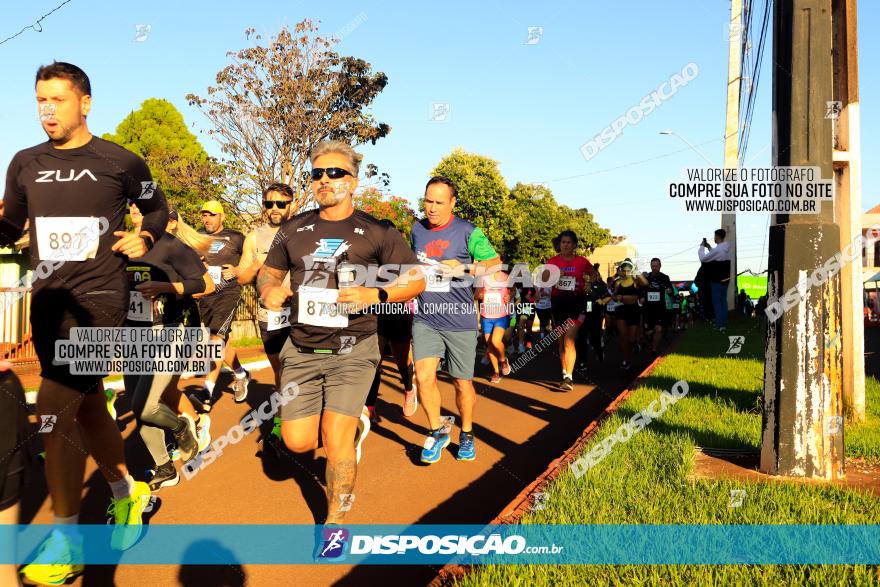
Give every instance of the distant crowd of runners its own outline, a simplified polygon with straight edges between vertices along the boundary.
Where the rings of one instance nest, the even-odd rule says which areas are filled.
[[[360,157],[348,144],[324,140],[311,150],[311,192],[318,207],[296,213],[292,187],[271,182],[262,193],[263,223],[245,235],[226,226],[225,205],[212,199],[201,206],[198,231],[168,202],[141,157],[89,133],[86,120],[92,105],[87,74],[74,65],[58,62],[40,68],[36,77],[37,103],[48,141],[17,153],[9,166],[0,218],[0,237],[5,245],[27,235],[32,264],[51,262],[51,272],[34,277],[30,316],[42,379],[37,397],[37,414],[53,415],[52,427],[40,435],[45,448],[45,473],[56,524],[33,562],[19,571],[28,582],[58,585],[81,574],[82,537],[77,532],[86,455],[72,439],[79,435],[112,489],[113,547],[122,551],[137,543],[150,493],[180,482],[175,460],[188,464],[211,444],[209,414],[223,395],[216,383],[224,362],[233,372],[231,395],[236,403],[246,402],[251,378],[229,343],[196,393],[181,394],[179,372],[125,374],[124,385],[144,443],[155,463],[153,477],[137,482],[126,467],[122,437],[115,421],[114,393],[104,389],[102,375],[72,375],[68,364],[57,361],[55,345],[76,327],[141,328],[162,331],[204,326],[215,341],[227,343],[243,286],[254,281],[259,297],[259,332],[274,373],[276,390],[293,390],[275,415],[275,427],[264,439],[276,449],[306,454],[322,445],[327,455],[327,525],[343,521],[345,496],[353,494],[362,445],[377,415],[381,355],[390,350],[401,376],[403,415],[414,418],[421,403],[428,430],[421,454],[423,463],[437,463],[451,441],[451,423],[442,417],[438,372],[445,371],[454,383],[459,420],[457,461],[473,461],[478,453],[473,428],[476,393],[473,382],[476,364],[488,365],[490,384],[511,373],[511,359],[526,355],[544,336],[555,335],[560,363],[559,391],[572,391],[576,374],[586,379],[589,348],[601,362],[610,339],[616,336],[624,372],[642,350],[657,354],[665,332],[684,327],[693,319],[688,298],[679,294],[655,258],[649,271],[638,272],[630,259],[621,260],[614,275],[605,276],[581,254],[578,234],[564,229],[553,242],[556,254],[525,275],[517,275],[514,262],[502,259],[481,228],[455,215],[458,186],[446,177],[431,177],[424,192],[424,218],[412,224],[409,243],[398,227],[355,208],[351,200],[358,186]],[[4,422],[0,432],[0,522],[17,523],[19,493],[29,461],[27,424],[21,387],[6,363],[0,365]],[[376,283],[364,281],[361,268],[381,268]],[[95,231],[99,219],[107,223],[106,230]],[[486,352],[477,356],[481,336]],[[19,579],[0,576],[3,585]]]

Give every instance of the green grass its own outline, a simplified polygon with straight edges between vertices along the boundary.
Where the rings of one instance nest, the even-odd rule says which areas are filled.
[[[728,335],[745,334],[745,346],[739,356],[727,355],[727,336],[700,325],[688,332],[677,348],[603,425],[590,447],[607,436],[679,380],[688,381],[689,393],[627,442],[616,444],[608,456],[579,479],[569,470],[561,474],[546,491],[545,509],[530,513],[522,523],[547,524],[880,524],[880,500],[867,492],[810,484],[769,482],[755,483],[715,480],[690,480],[695,446],[760,450],[763,373],[763,340],[754,322],[733,323]],[[870,585],[880,583],[876,566],[701,566],[519,565],[501,566],[477,566],[459,582],[463,585]],[[867,386],[868,422],[845,427],[846,454],[880,460],[880,431],[878,426],[879,382],[871,378]],[[741,507],[729,508],[730,489],[745,489],[746,495]]]
[[[236,339],[231,339],[230,342],[234,347],[239,348],[247,347],[262,346],[262,339],[258,337],[246,337],[242,338]]]

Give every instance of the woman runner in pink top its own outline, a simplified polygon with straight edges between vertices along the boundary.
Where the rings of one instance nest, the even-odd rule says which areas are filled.
[[[507,273],[499,271],[489,277],[482,280],[483,287],[478,288],[477,296],[480,312],[482,329],[487,348],[487,354],[493,370],[493,375],[489,378],[490,383],[499,383],[502,375],[510,375],[511,369],[505,354],[504,335],[511,322],[511,316],[509,306],[511,295],[511,290],[507,285],[508,277]]]

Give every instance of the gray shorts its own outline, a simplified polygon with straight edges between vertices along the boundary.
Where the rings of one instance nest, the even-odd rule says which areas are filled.
[[[289,339],[284,343],[279,356],[281,365],[281,388],[295,382],[299,388],[298,395],[281,408],[281,419],[286,421],[300,419],[330,411],[358,418],[361,414],[380,359],[377,337],[375,334],[358,341],[348,354],[325,354],[300,352]]]
[[[478,334],[476,330],[460,331],[440,331],[420,320],[415,320],[412,327],[413,343],[413,358],[415,362],[427,358],[445,358],[449,375],[455,379],[466,380],[473,379]]]

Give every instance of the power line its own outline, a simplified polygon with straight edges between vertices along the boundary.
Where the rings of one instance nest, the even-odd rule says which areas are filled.
[[[56,7],[36,20],[34,24],[25,26],[17,33],[1,41],[0,44],[1,45],[17,37],[22,34],[28,29],[32,29],[38,32],[42,32],[41,21],[70,2],[72,0],[66,0]]]

